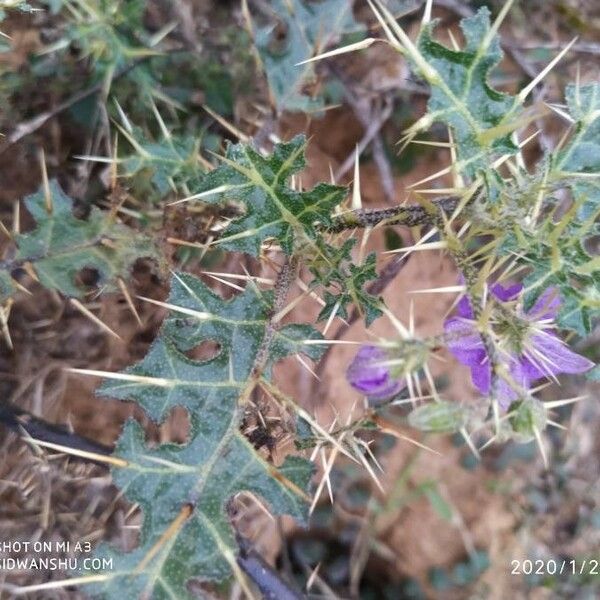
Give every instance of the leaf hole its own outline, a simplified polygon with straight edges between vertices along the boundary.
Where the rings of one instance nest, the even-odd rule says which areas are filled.
[[[206,361],[216,357],[221,352],[221,348],[220,344],[212,340],[206,340],[183,353],[189,358],[196,361]]]

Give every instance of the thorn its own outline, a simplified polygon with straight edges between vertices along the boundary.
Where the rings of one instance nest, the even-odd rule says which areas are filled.
[[[114,337],[120,341],[123,341],[121,337],[106,324],[100,319],[85,307],[81,302],[74,298],[70,298],[70,303],[86,317],[101,328],[105,332]]]
[[[6,306],[0,306],[0,320],[2,332],[4,338],[9,349],[12,350],[14,349],[8,325],[8,320],[10,315],[10,311],[13,303],[13,299],[9,298],[6,303]]]
[[[201,274],[219,276],[227,278],[242,280],[247,281],[252,281],[269,285],[274,285],[274,280],[266,278],[255,276],[236,274],[218,272],[204,271]]]
[[[463,426],[459,431],[465,440],[468,446],[475,457],[480,461],[481,457],[470,436],[466,429]]]
[[[350,444],[354,450],[355,454],[363,465],[381,492],[385,494],[385,490],[379,479],[363,453],[361,452],[359,447],[355,440],[351,440]]]
[[[482,49],[486,51],[493,38],[497,33],[502,23],[506,17],[514,1],[515,0],[507,0],[498,15],[487,34],[482,44]]]
[[[422,19],[422,25],[426,25],[427,24],[431,21],[432,9],[432,4],[433,4],[432,0],[426,0],[425,8],[424,11]]]
[[[450,148],[454,146],[454,144],[447,142],[443,142],[424,140],[419,140],[413,139],[410,143],[417,145],[421,145],[437,147],[444,148]]]
[[[1,220],[0,223],[0,231],[6,235],[10,240],[13,240],[14,239],[13,235],[4,224]]]
[[[163,120],[153,99],[151,99],[150,104],[152,110],[156,120],[158,124],[162,134],[165,140],[171,141],[172,137]]]
[[[434,288],[423,289],[417,290],[411,290],[407,293],[415,294],[434,293],[462,293],[466,291],[466,286],[462,285],[455,285],[453,286],[449,286]]]
[[[119,103],[115,97],[113,100],[122,123],[124,128],[126,129],[128,133],[133,134],[133,127]]]
[[[317,55],[313,57],[297,63],[293,66],[299,66],[331,57],[368,48],[374,43],[381,40],[373,38],[365,38],[364,40],[351,44]]]
[[[438,250],[442,250],[447,248],[448,246],[447,242],[442,240],[428,243],[422,243],[422,239],[418,243],[412,246],[403,247],[398,249],[383,252],[384,255],[391,254],[402,253],[407,255],[415,251]]]
[[[451,43],[454,50],[458,52],[460,49],[460,47],[458,43],[453,34],[451,29],[446,29],[447,33],[450,38]]]
[[[313,570],[308,578],[306,585],[306,591],[309,592],[314,584],[315,581],[318,577],[318,573],[320,569],[321,565],[320,561]]]
[[[34,281],[39,282],[39,279],[36,274],[32,264],[28,261],[22,265],[22,267],[25,271]]]
[[[567,399],[559,400],[544,402],[544,406],[548,409],[552,409],[571,404],[584,400],[588,399],[588,395],[586,395],[576,397]]]
[[[407,189],[412,189],[422,184],[435,179],[444,175],[452,172],[456,168],[456,164],[452,164],[440,170],[435,173],[407,186]]]
[[[16,596],[27,595],[35,592],[81,585],[100,582],[107,581],[116,577],[118,573],[106,573],[104,574],[85,576],[60,580],[55,580],[39,584],[35,584],[26,586],[12,586],[9,588],[7,584],[1,584],[0,589],[9,589]]]
[[[198,242],[192,242],[185,240],[181,240],[177,238],[173,238],[169,237],[166,241],[171,244],[175,245],[186,246],[190,247],[199,248],[203,250],[208,250],[208,245]]]
[[[164,302],[138,295],[137,298],[143,301],[177,312],[191,316],[197,319],[202,321],[214,319],[217,317],[210,313],[206,312],[202,312],[172,304]]]
[[[115,191],[117,187],[118,167],[117,169],[118,151],[118,132],[115,132],[113,147],[113,162],[110,168],[110,190]]]
[[[321,381],[320,377],[319,377],[316,373],[304,359],[303,357],[298,354],[295,355],[296,358],[307,371],[312,375],[319,381]]]
[[[153,385],[159,387],[173,387],[175,382],[169,379],[144,376],[140,376],[132,374],[87,369],[69,368],[65,368],[66,371],[71,373],[94,376],[110,379],[128,381],[142,385]]]
[[[128,461],[118,457],[110,455],[106,455],[82,450],[75,448],[41,440],[29,436],[25,436],[21,439],[26,442],[36,446],[52,449],[63,453],[88,459],[123,468],[129,465]]]
[[[202,108],[214,119],[223,127],[238,138],[238,139],[244,143],[248,143],[250,140],[250,138],[221,116],[206,105],[202,105]]]
[[[142,322],[137,310],[136,309],[125,283],[121,278],[117,278],[117,282],[124,296],[129,307],[135,318],[140,326],[142,326]]]
[[[175,205],[195,200],[201,199],[208,196],[223,193],[233,188],[233,186],[225,184],[215,188],[178,200],[167,203],[167,206]]]
[[[340,301],[338,301],[334,306],[329,316],[324,329],[323,332],[323,336],[325,336],[335,317],[338,310],[339,310],[340,306]]]
[[[51,192],[49,184],[47,169],[45,160],[45,156],[44,149],[41,147],[39,157],[42,175],[42,179],[44,191],[44,198],[46,210],[51,215],[53,211],[53,204]]]
[[[207,273],[207,276],[214,280],[215,280],[229,287],[241,292],[244,292],[245,290],[244,288],[222,278],[218,277],[214,275],[208,275]]]
[[[410,339],[410,334],[406,327],[402,323],[384,304],[381,309],[388,318],[403,339]]]
[[[520,103],[523,103],[527,96],[548,73],[562,58],[570,49],[577,40],[577,36],[571,40],[571,42],[565,46],[549,64],[518,94],[517,99]]]
[[[297,306],[301,301],[305,299],[308,294],[304,292],[298,296],[288,303],[288,305],[286,306],[273,316],[271,322],[275,324],[280,322],[286,314],[287,314]]]
[[[360,188],[360,180],[359,157],[359,148],[357,144],[355,153],[354,176],[353,187],[351,205],[352,210],[358,210],[362,209],[362,200]]]
[[[326,302],[312,290],[308,287],[304,281],[299,278],[296,281],[296,283],[300,289],[304,292],[306,292],[308,296],[314,300],[323,307],[326,306]]]
[[[543,441],[540,430],[537,426],[533,425],[532,427],[535,437],[537,443],[541,454],[545,468],[548,469],[549,465],[547,454],[544,446]]]
[[[548,108],[557,114],[571,124],[575,123],[575,120],[565,111],[560,108],[554,104],[548,103],[544,103]]]
[[[187,520],[192,515],[193,509],[193,505],[188,503],[183,506],[177,516],[165,530],[157,542],[153,545],[140,562],[135,568],[132,573],[134,575],[141,573],[165,544],[170,539],[177,536],[180,531]]]
[[[322,345],[320,344],[327,345],[327,344],[334,345],[360,345],[364,343],[360,341],[342,340],[314,339],[306,339],[301,342],[305,345]]]
[[[371,0],[367,0],[370,7],[375,16],[384,32],[390,45],[403,54],[404,50],[397,39],[393,34],[388,26],[388,25]]]

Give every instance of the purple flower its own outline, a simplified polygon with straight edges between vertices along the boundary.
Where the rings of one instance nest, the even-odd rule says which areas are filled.
[[[379,347],[371,345],[365,345],[360,348],[347,370],[347,378],[352,387],[364,394],[371,400],[380,401],[389,399],[398,394],[405,385],[404,379],[397,379],[393,378],[388,364],[389,358],[385,351]]]
[[[490,336],[494,341],[500,362],[514,385],[510,385],[503,377],[499,377],[495,394],[504,411],[519,397],[518,389],[528,390],[532,382],[544,377],[554,378],[561,373],[582,373],[593,367],[594,363],[570,350],[551,329],[560,305],[560,298],[555,288],[548,288],[529,311],[524,312],[518,307],[508,306],[507,303],[515,303],[523,289],[521,284],[506,287],[496,284],[491,287],[491,293],[497,301],[498,306],[490,318]],[[463,297],[457,305],[458,316],[447,319],[444,325],[450,351],[460,362],[470,367],[473,384],[483,394],[489,394],[491,385],[491,368],[489,358],[478,330],[471,305],[467,297]]]

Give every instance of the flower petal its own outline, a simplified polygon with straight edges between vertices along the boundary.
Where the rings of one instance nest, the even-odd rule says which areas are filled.
[[[508,366],[508,375],[511,380],[511,384],[504,377],[499,377],[496,386],[496,398],[502,410],[507,411],[511,404],[528,391],[530,381],[526,373],[520,360],[513,359]],[[522,394],[519,393],[518,388],[522,388]]]
[[[561,299],[557,289],[553,287],[550,287],[545,290],[527,313],[527,317],[535,320],[548,319],[552,319],[556,317],[561,303]]]
[[[519,295],[523,288],[522,284],[514,284],[510,286],[505,287],[497,283],[491,286],[491,292],[499,301],[505,302],[513,300]]]
[[[474,315],[469,299],[467,295],[463,295],[460,299],[456,306],[457,312],[460,317],[467,319],[473,319]]]
[[[485,347],[473,321],[461,318],[453,317],[445,321],[444,326],[444,330],[447,337],[447,346],[451,353],[462,363],[471,367],[477,367],[485,360],[486,356]]]
[[[546,332],[534,333],[530,338],[529,343],[537,351],[529,357],[523,357],[521,363],[530,381],[551,375],[557,375],[561,373],[584,373],[596,365],[592,361],[574,352],[554,334]]]
[[[471,366],[471,376],[473,385],[478,389],[480,393],[486,395],[489,393],[491,384],[491,368],[489,360],[487,360],[487,354],[484,358],[477,366]]]

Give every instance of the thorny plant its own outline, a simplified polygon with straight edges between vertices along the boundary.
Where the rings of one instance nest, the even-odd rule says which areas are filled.
[[[426,113],[404,133],[401,149],[439,123],[447,129],[450,164],[413,185],[413,203],[372,210],[362,209],[357,168],[352,193],[330,182],[304,190],[301,181],[306,141],[301,135],[267,150],[264,143],[254,144],[222,118],[221,123],[243,139],[211,162],[199,156],[194,141],[175,138],[152,102],[162,142],[144,140],[120,108],[119,130],[132,146],[133,155],[89,156],[130,177],[142,170],[152,176],[154,196],[159,199],[173,192],[187,196],[176,202],[201,211],[215,208],[207,237],[187,244],[206,252],[217,250],[247,254],[279,271],[275,278],[220,273],[217,278],[240,292],[226,301],[190,272],[172,272],[169,298],[165,302],[143,298],[169,311],[162,328],[144,360],[119,373],[73,368],[72,373],[104,378],[98,396],[136,401],[158,423],[166,419],[174,407],[186,408],[191,426],[187,443],[147,446],[141,424],[128,420],[111,457],[94,456],[111,465],[114,481],[129,501],[140,506],[144,517],[137,548],[128,553],[103,544],[96,556],[113,558],[114,570],[65,580],[61,585],[88,584],[90,593],[107,598],[188,598],[188,580],[219,581],[233,574],[250,598],[254,593],[247,583],[253,567],[239,554],[231,524],[231,499],[245,494],[274,514],[290,514],[303,523],[325,489],[333,463],[342,455],[363,465],[378,484],[375,458],[358,432],[366,428],[395,433],[386,417],[393,405],[409,406],[408,425],[425,432],[460,432],[476,455],[492,442],[536,440],[545,462],[548,458],[543,439],[545,427],[555,425],[552,410],[582,398],[543,402],[538,391],[562,373],[597,373],[592,361],[572,351],[564,340],[590,334],[600,314],[600,259],[595,251],[600,207],[600,84],[577,81],[566,88],[564,105],[529,101],[535,88],[569,49],[567,45],[535,78],[514,96],[491,88],[490,73],[503,57],[497,33],[513,2],[508,0],[492,24],[486,8],[460,23],[465,43],[446,46],[438,41],[427,1],[419,34],[412,40],[380,0],[368,0],[382,34],[330,50],[316,32],[331,24],[335,38],[351,15],[333,22],[330,11],[340,16],[336,0],[315,4],[294,0],[291,4],[306,16],[298,21],[280,5],[294,47],[293,64],[283,48],[272,48],[244,5],[278,108],[309,106],[301,85],[314,62],[385,43],[400,53],[431,92]],[[118,221],[120,205],[108,212],[93,208],[86,220],[74,217],[70,198],[46,177],[42,189],[24,202],[38,225],[29,233],[9,232],[15,249],[0,273],[4,304],[1,315],[5,340],[10,343],[8,320],[13,296],[24,289],[18,278],[24,273],[63,294],[99,325],[107,329],[78,299],[84,294],[75,281],[82,267],[96,270],[101,292],[119,288],[134,307],[125,282],[133,261],[142,256],[162,257],[148,236]],[[419,337],[411,316],[394,314],[372,290],[378,279],[375,254],[364,255],[369,235],[389,225],[409,226],[420,235],[414,245],[391,251],[398,265],[414,251],[441,250],[452,258],[459,274],[455,285],[438,291],[457,294],[456,310],[436,336]],[[365,396],[365,412],[358,420],[322,425],[279,387],[271,369],[278,360],[294,354],[308,370],[330,345],[353,342],[326,338],[333,320],[348,320],[351,308],[369,324],[377,318],[390,320],[394,334],[359,348],[347,372],[348,383]],[[470,369],[473,384],[480,396],[476,403],[451,402],[438,391],[429,364],[445,348]],[[114,74],[138,54],[136,35],[110,47],[111,36],[80,36],[83,53],[95,56],[105,93]],[[252,445],[272,447],[260,407],[267,401],[284,420],[292,421],[298,454],[287,456],[279,466]],[[557,147],[532,166],[526,164],[522,151],[539,132],[524,137],[523,132],[551,110],[565,122],[565,131]],[[303,298],[315,298],[321,305],[322,333],[309,324],[283,324],[284,317],[300,302],[287,294],[297,282]],[[90,18],[107,3],[65,2],[77,22],[119,31],[119,24]],[[206,361],[191,360],[185,353],[207,341],[217,342],[219,351]],[[311,495],[312,460],[324,456],[325,474]],[[422,187],[429,182],[450,175],[452,187]],[[21,593],[44,589],[44,585],[16,590]],[[88,42],[104,38],[105,46]],[[116,59],[108,47],[120,49]]]

